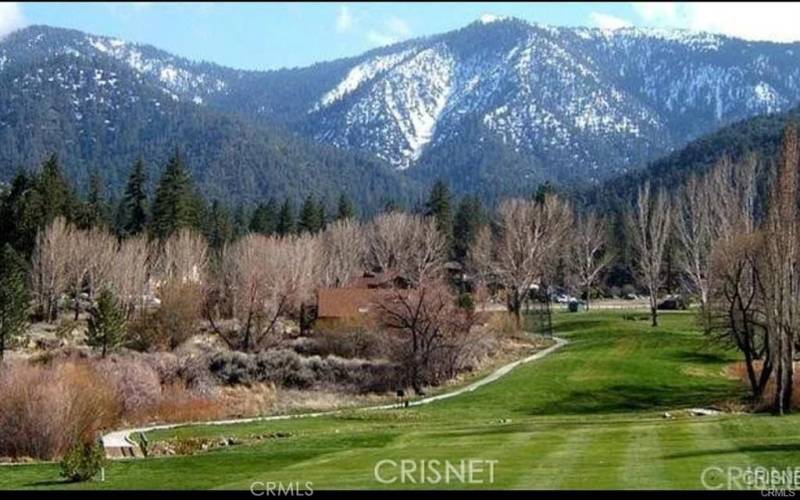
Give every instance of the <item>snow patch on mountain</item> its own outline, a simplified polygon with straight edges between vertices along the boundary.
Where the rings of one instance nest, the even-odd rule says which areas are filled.
[[[312,112],[329,106],[356,90],[363,84],[373,79],[379,74],[388,70],[403,60],[411,51],[407,50],[385,56],[379,56],[356,66],[350,70],[346,76],[336,87],[325,94],[322,97],[309,112]]]

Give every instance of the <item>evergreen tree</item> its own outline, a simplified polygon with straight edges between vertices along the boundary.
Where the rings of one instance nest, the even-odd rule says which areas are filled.
[[[321,201],[317,204],[317,220],[318,224],[317,231],[321,231],[324,230],[327,224],[327,214],[326,207],[325,203]]]
[[[264,204],[259,204],[253,213],[250,223],[250,231],[266,235],[272,234],[276,231],[277,217],[277,211],[275,199],[271,198]]]
[[[320,218],[321,213],[317,203],[313,195],[308,195],[305,200],[301,209],[300,216],[298,223],[298,232],[307,232],[314,233],[320,230],[323,224],[322,220]]]
[[[539,185],[533,195],[533,200],[539,203],[543,203],[547,195],[556,194],[556,188],[550,181],[546,181]]]
[[[170,160],[157,188],[153,205],[150,229],[153,237],[160,239],[166,239],[177,230],[184,227],[197,227],[200,219],[202,206],[194,188],[193,183],[180,154],[177,150],[175,154]]]
[[[237,240],[247,234],[248,230],[248,218],[247,211],[243,204],[238,204],[233,215],[233,223],[231,239],[233,240]]]
[[[103,195],[103,187],[102,178],[94,169],[90,174],[87,198],[82,208],[80,220],[78,222],[79,227],[86,229],[99,226],[108,227],[110,226],[111,219],[109,206]]]
[[[36,196],[34,189],[35,179],[31,178],[24,170],[20,170],[13,179],[9,189],[3,192],[0,205],[0,243],[7,243],[24,255],[29,255],[32,250],[38,223],[30,207],[32,198]]]
[[[54,154],[44,163],[40,172],[32,176],[21,170],[13,179],[10,188],[3,195],[0,207],[0,223],[1,227],[0,238],[3,243],[9,243],[25,257],[29,256],[33,249],[37,232],[48,224],[57,216],[62,216],[73,223],[77,213],[78,199],[74,192],[63,176],[57,158]]]
[[[10,244],[6,243],[0,255],[0,359],[3,358],[5,349],[24,333],[28,320],[29,292],[26,277],[26,269],[25,262],[13,249]]]
[[[453,232],[453,256],[459,262],[464,263],[470,248],[474,241],[481,226],[485,223],[485,219],[482,206],[479,198],[475,196],[466,196],[460,202],[454,219]]]
[[[426,204],[426,215],[435,217],[437,228],[448,238],[448,242],[452,240],[453,221],[452,216],[452,196],[446,184],[442,180],[437,180],[433,186],[428,200]]]
[[[342,193],[339,198],[337,210],[336,220],[341,220],[351,218],[355,218],[356,214],[355,211],[355,207],[352,201],[346,194]]]
[[[148,212],[149,208],[147,189],[147,172],[143,161],[139,160],[134,165],[127,182],[122,202],[122,231],[124,235],[132,236],[140,233],[145,230],[147,225],[149,216]]]
[[[401,205],[395,198],[391,198],[384,203],[383,213],[389,213],[403,210]]]
[[[295,228],[294,211],[290,198],[286,198],[279,211],[276,223],[276,230],[277,234],[284,236],[293,232]]]
[[[127,330],[125,314],[113,293],[108,289],[103,289],[98,298],[97,303],[90,311],[90,316],[88,320],[87,339],[87,344],[93,347],[101,348],[102,357],[106,356],[107,352],[116,348],[125,341]]]
[[[207,225],[207,236],[209,241],[209,245],[211,249],[218,253],[221,251],[225,244],[233,239],[233,225],[229,211],[223,206],[222,206],[218,200],[213,200],[209,214],[209,219]]]
[[[38,227],[47,226],[55,217],[62,216],[73,222],[76,211],[77,197],[72,188],[65,179],[56,155],[52,155],[43,165],[42,169],[35,182],[35,189],[37,196],[34,209],[35,215],[38,219]]]

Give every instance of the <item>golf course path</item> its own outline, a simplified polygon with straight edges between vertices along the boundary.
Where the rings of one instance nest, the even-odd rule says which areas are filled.
[[[354,411],[353,407],[319,412],[268,416],[210,421],[173,423],[125,429],[110,432],[102,437],[103,445],[108,455],[115,458],[133,458],[142,456],[138,446],[130,437],[133,433],[145,433],[153,431],[189,426],[228,425],[267,421],[272,421],[329,416],[346,411]],[[408,402],[408,406],[419,406],[454,397],[473,391],[497,380],[510,372],[518,366],[543,358],[567,344],[568,340],[558,337],[553,337],[555,343],[551,346],[526,357],[502,366],[487,376],[461,388],[449,392]],[[356,408],[357,411],[371,411],[398,408],[397,402],[383,405]]]

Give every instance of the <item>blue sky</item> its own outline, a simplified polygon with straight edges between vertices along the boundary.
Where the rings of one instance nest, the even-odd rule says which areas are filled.
[[[545,24],[598,26],[611,29],[625,25],[687,28],[725,33],[745,38],[784,41],[800,40],[800,4],[689,4],[670,2],[644,4],[635,2],[597,3],[376,3],[154,3],[12,3],[0,3],[0,37],[24,25],[43,24],[72,28],[149,44],[192,59],[206,60],[238,68],[263,69],[309,65],[315,62],[354,55],[378,46],[409,38],[437,33],[459,28],[487,14],[516,17]]]

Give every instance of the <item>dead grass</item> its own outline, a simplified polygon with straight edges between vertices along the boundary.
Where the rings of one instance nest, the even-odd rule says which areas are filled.
[[[756,402],[752,405],[754,410],[759,411],[765,411],[770,409],[775,396],[775,388],[774,379],[770,379],[765,389],[764,394],[760,401]],[[746,365],[745,361],[740,361],[729,366],[727,371],[733,377],[740,380],[749,387],[749,382]],[[796,362],[794,368],[794,374],[792,402],[793,409],[800,409],[800,365]],[[760,373],[762,362],[756,360],[755,365],[756,373]]]

